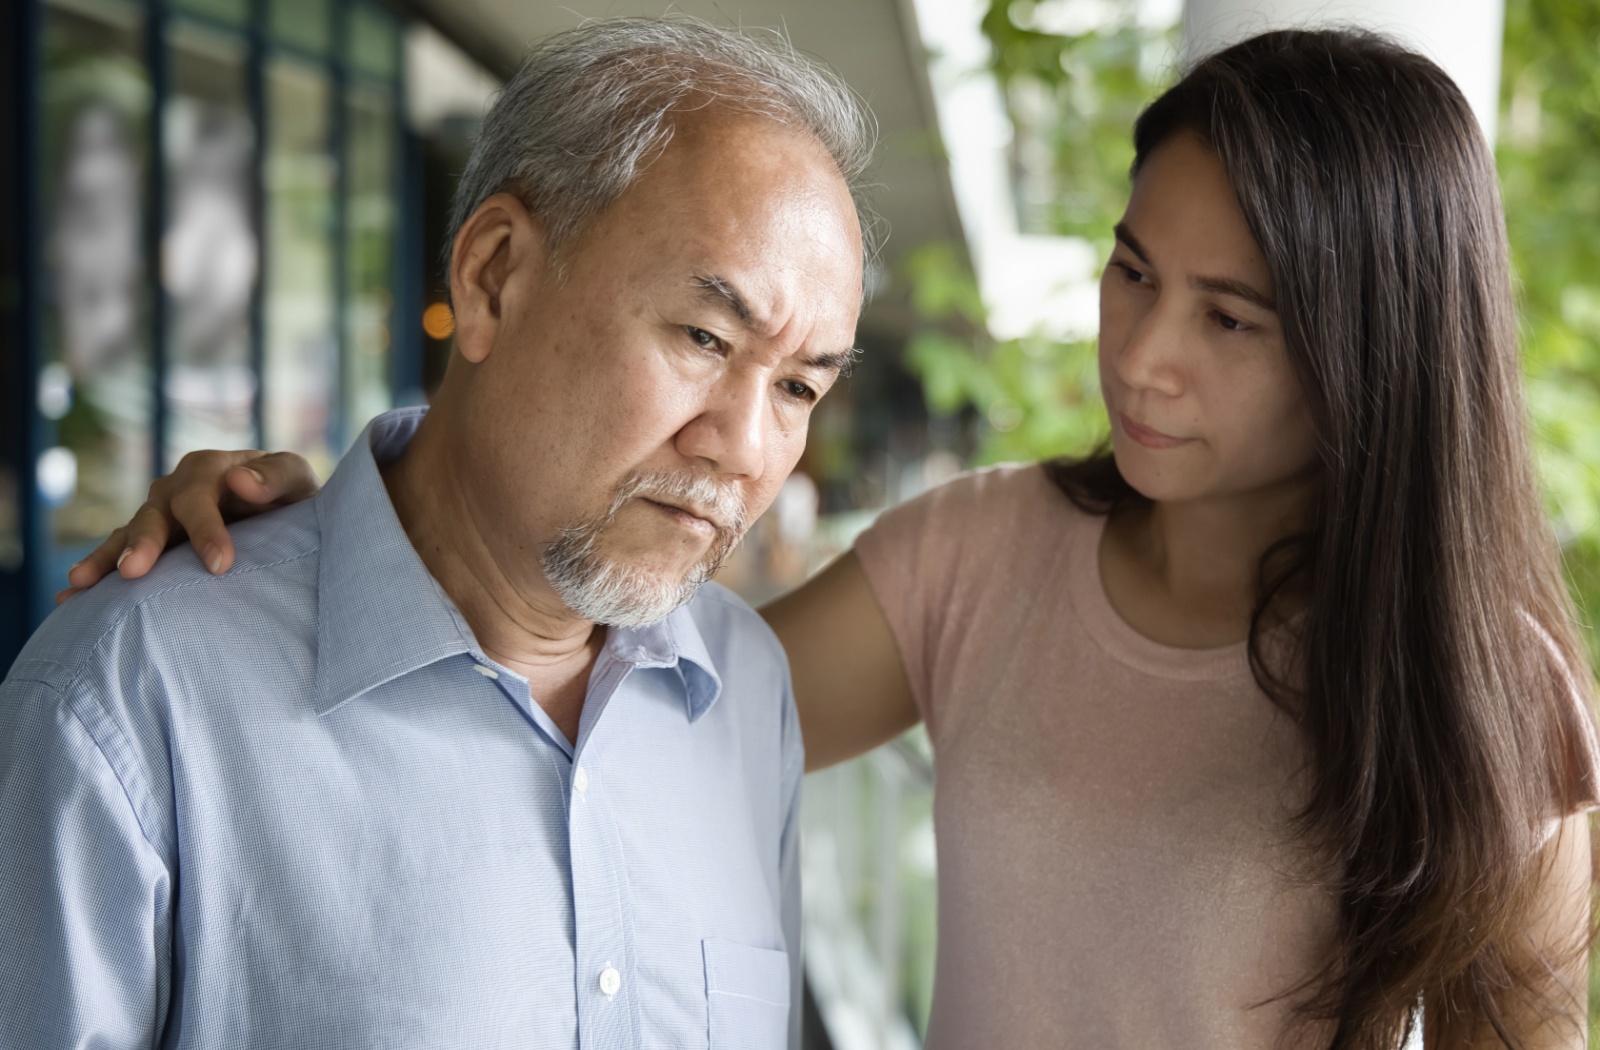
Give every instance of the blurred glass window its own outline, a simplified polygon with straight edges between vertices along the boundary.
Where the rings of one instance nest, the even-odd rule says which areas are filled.
[[[250,0],[172,0],[173,6],[178,9],[221,22],[241,26],[246,22],[249,16]]]
[[[392,405],[389,361],[393,304],[392,287],[396,240],[397,115],[390,92],[357,85],[348,91],[346,99],[348,190],[346,218],[347,336],[344,406],[347,421],[355,428]]]
[[[44,430],[43,451],[36,466],[39,492],[55,546],[72,548],[98,539],[130,516],[143,500],[153,458],[151,429],[149,313],[144,236],[151,89],[140,58],[144,23],[138,7],[113,0],[75,0],[44,7],[39,175],[46,270],[37,406]]]
[[[329,49],[331,33],[331,0],[271,0],[269,11],[269,32],[274,41],[320,56],[326,54]]]
[[[269,60],[266,69],[267,109],[264,178],[265,201],[264,360],[263,421],[265,447],[295,451],[307,457],[324,477],[336,458],[329,444],[338,378],[333,225],[337,167],[330,140],[331,85],[321,68],[288,58]]]
[[[247,105],[245,51],[242,39],[179,22],[168,31],[172,91],[164,111],[167,213],[162,245],[162,278],[169,305],[166,368],[163,392],[166,404],[165,465],[169,470],[184,453],[198,448],[250,448],[255,442],[253,415],[256,381],[250,358],[250,310],[258,269],[258,237],[253,217],[255,130]]]
[[[345,59],[352,68],[362,73],[386,79],[393,78],[397,70],[398,54],[398,28],[393,18],[385,11],[371,4],[356,2],[349,7]]]

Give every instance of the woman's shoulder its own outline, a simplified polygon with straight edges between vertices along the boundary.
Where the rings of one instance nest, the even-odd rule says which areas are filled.
[[[967,562],[973,554],[992,567],[1012,556],[1030,558],[1038,545],[1057,546],[1089,517],[1067,498],[1037,463],[1008,463],[965,472],[884,513],[856,544],[863,559],[891,561],[914,558],[924,568],[935,561]]]
[[[1082,515],[1049,477],[1040,463],[1005,463],[968,471],[930,489],[895,510],[942,519],[995,519],[1015,525],[1020,523],[1018,515],[1065,515],[1077,517]]]

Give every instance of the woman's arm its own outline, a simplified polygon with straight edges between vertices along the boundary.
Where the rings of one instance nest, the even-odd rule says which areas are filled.
[[[890,740],[918,722],[920,717],[898,648],[853,550],[848,552],[802,586],[760,610],[782,642],[788,654],[806,752],[806,769],[816,770],[850,758]]]
[[[896,643],[852,551],[801,587],[761,610],[787,649],[810,770],[851,758],[889,740],[918,722],[919,716]],[[173,473],[152,483],[147,501],[132,518],[68,573],[70,587],[56,596],[61,602],[115,570],[132,579],[148,573],[163,550],[188,536],[212,572],[226,571],[234,557],[226,523],[310,497],[321,485],[306,460],[292,453],[226,452],[213,450],[185,455]]]
[[[1508,1031],[1523,1050],[1583,1050],[1587,1045],[1588,973],[1591,921],[1592,860],[1589,816],[1582,813],[1567,817],[1542,852],[1538,896],[1527,931],[1525,960],[1536,974],[1547,960],[1556,967],[1542,986],[1520,1000],[1514,995],[1501,997]],[[1505,1045],[1487,1024],[1471,1034],[1438,1022],[1438,1012],[1424,1003],[1425,1046],[1430,1050],[1487,1050]]]

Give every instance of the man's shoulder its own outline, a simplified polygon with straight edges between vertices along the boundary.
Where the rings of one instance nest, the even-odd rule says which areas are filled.
[[[784,758],[770,773],[783,769],[797,779],[803,756],[787,656],[779,639],[761,615],[743,599],[723,586],[709,583],[701,587],[687,608],[693,617],[708,656],[721,682],[721,698],[717,707],[721,718],[731,718],[755,729],[746,739],[759,739],[764,728],[777,732]]]
[[[212,575],[187,543],[166,552],[146,576],[130,581],[114,574],[54,610],[33,634],[10,671],[62,689],[95,664],[116,660],[118,650],[135,647],[142,661],[159,659],[168,647],[201,643],[210,636],[220,644],[233,623],[243,630],[266,630],[273,620],[272,607],[314,605],[319,537],[313,500],[235,524],[230,531],[236,552],[233,565],[222,575]]]
[[[710,581],[699,589],[687,608],[696,623],[709,650],[716,656],[718,649],[736,648],[743,654],[764,656],[787,668],[786,658],[781,644],[760,613],[736,593],[719,584]]]

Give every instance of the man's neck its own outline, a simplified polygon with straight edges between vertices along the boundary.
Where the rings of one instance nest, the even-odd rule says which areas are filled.
[[[458,608],[485,654],[528,678],[531,694],[575,745],[589,673],[605,640],[605,628],[575,615],[547,583],[536,559],[530,564],[525,556],[509,567],[497,551],[495,534],[484,527],[448,451],[448,428],[442,414],[429,413],[401,457],[381,469],[382,476],[399,520],[427,569]]]

